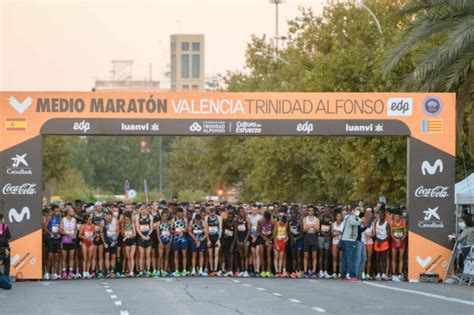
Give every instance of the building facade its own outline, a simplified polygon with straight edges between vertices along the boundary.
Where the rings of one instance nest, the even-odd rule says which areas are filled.
[[[204,35],[192,34],[173,34],[170,39],[170,63],[171,67],[170,72],[171,84],[171,91],[184,92],[201,91],[205,91],[204,58]]]

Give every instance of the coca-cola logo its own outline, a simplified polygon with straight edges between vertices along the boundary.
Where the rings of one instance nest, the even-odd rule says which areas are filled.
[[[416,189],[415,194],[415,196],[419,198],[445,198],[449,196],[448,191],[449,186],[438,186],[431,188],[426,187],[422,186],[420,186]]]
[[[36,188],[37,184],[27,183],[25,183],[21,185],[14,185],[10,183],[8,183],[3,187],[2,192],[5,195],[33,195],[37,193]]]

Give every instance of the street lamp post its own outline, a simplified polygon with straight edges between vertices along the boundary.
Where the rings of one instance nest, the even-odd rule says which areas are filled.
[[[278,12],[279,4],[285,3],[284,2],[284,0],[270,0],[270,3],[275,4],[275,46],[277,52],[279,48],[279,10]]]
[[[375,22],[378,30],[380,34],[383,34],[382,28],[380,23],[378,19],[374,13],[370,8],[365,5],[364,0],[357,0],[357,2],[356,2],[358,6],[366,10],[371,16]]]

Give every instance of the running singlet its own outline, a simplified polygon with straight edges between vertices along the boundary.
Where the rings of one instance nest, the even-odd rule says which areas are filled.
[[[269,223],[262,222],[262,229],[261,234],[265,236],[271,236],[272,234],[272,225],[273,224]]]
[[[56,239],[59,235],[59,228],[61,220],[60,216],[56,217],[52,216],[51,217],[47,228],[49,232],[51,232]],[[51,235],[47,234],[47,237],[50,238],[50,236]]]
[[[117,239],[116,230],[117,232],[117,220],[114,218],[113,217],[111,222],[108,222],[106,219],[104,226],[104,232],[105,240],[107,244],[110,244],[116,241]]]
[[[123,233],[124,231],[124,237],[127,237],[129,240],[132,236],[133,238],[133,227],[132,225],[128,225],[124,224],[124,228]]]
[[[298,219],[294,219],[296,220],[292,220],[289,222],[290,232],[295,238],[301,236],[301,229],[300,220]]]
[[[285,240],[285,239],[287,236],[287,227],[286,225],[280,226],[282,225],[278,224],[277,229],[277,240]]]
[[[234,236],[235,225],[234,224],[230,224],[228,223],[228,219],[226,219],[223,224],[224,236],[224,238],[229,239],[229,238],[233,238]]]
[[[62,236],[62,243],[65,244],[69,244],[74,243],[72,239],[75,235],[76,231],[76,219],[71,217],[70,221],[67,217],[64,217],[62,221],[63,225],[63,231],[67,234]]]
[[[342,221],[339,225],[338,227],[337,222],[332,223],[333,231],[339,232],[340,234],[336,236],[333,236],[332,244],[337,245],[342,238],[342,235],[344,227],[344,223]]]
[[[378,224],[381,222],[377,222],[376,225],[376,237],[380,240],[386,240],[387,238],[388,237],[386,228],[387,222],[385,221],[382,225]]]
[[[192,227],[192,231],[196,239],[200,240],[204,238],[205,234],[204,231],[204,227],[201,223],[201,225],[193,224]]]
[[[83,232],[83,241],[90,243],[93,241],[94,231],[94,226],[91,225],[91,226],[84,225]]]
[[[261,218],[262,216],[258,214],[255,216],[251,215],[249,216],[251,228],[251,233],[253,236],[257,236],[257,228],[258,222]]]
[[[148,236],[148,234],[150,230],[150,223],[151,221],[149,216],[146,216],[144,219],[140,214],[139,219],[139,228],[141,232],[144,236]]]
[[[315,226],[318,222],[317,217],[313,217],[313,219],[311,220],[308,215],[306,218],[305,216],[305,225],[314,224]],[[315,234],[316,232],[315,228],[312,227],[308,229],[307,233],[310,234]]]
[[[105,216],[104,212],[100,212],[102,213],[98,216],[97,214],[96,216],[96,212],[94,212],[92,217],[93,223],[94,223],[96,232],[100,232],[100,223],[101,221],[105,221]]]
[[[240,242],[243,242],[245,238],[247,235],[247,220],[245,219],[237,219],[237,235]]]
[[[218,236],[220,232],[219,229],[219,221],[217,216],[213,219],[212,220],[210,216],[208,218],[208,227],[209,235],[212,236]]]
[[[398,222],[397,224],[395,220],[392,220],[391,224],[393,233],[393,238],[398,240],[402,239],[402,238],[404,234],[404,230],[405,224],[403,220],[400,220],[399,224]]]
[[[162,242],[166,243],[170,240],[171,236],[170,229],[170,224],[168,220],[166,223],[162,223],[159,225],[160,235]]]
[[[372,245],[374,242],[373,238],[369,235],[372,233],[372,226],[370,226],[366,228],[366,231],[365,229],[363,233],[362,231],[361,239],[364,244],[368,245]]]
[[[180,219],[176,219],[174,223],[174,228],[176,232],[177,233],[184,233],[186,228],[186,223],[184,218]],[[183,234],[181,237],[177,234],[176,234],[174,240],[180,240],[185,239],[185,235]]]

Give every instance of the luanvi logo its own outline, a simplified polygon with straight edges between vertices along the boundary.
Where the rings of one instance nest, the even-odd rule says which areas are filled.
[[[76,131],[80,131],[86,133],[91,129],[90,123],[84,120],[80,121],[82,122],[75,122],[73,125],[73,130]]]
[[[11,208],[9,211],[8,216],[10,223],[13,223],[14,221],[18,223],[22,222],[25,218],[26,216],[26,220],[30,220],[30,209],[27,207],[23,207],[20,213],[15,208]]]
[[[443,162],[441,159],[437,159],[433,164],[425,160],[422,164],[421,167],[422,174],[425,175],[430,174],[428,175],[433,175],[439,172],[440,173],[442,173],[444,167]]]
[[[25,98],[23,101],[24,102],[19,102],[15,97],[11,96],[10,96],[8,100],[10,104],[19,114],[23,114],[32,104],[32,98],[30,97]]]

